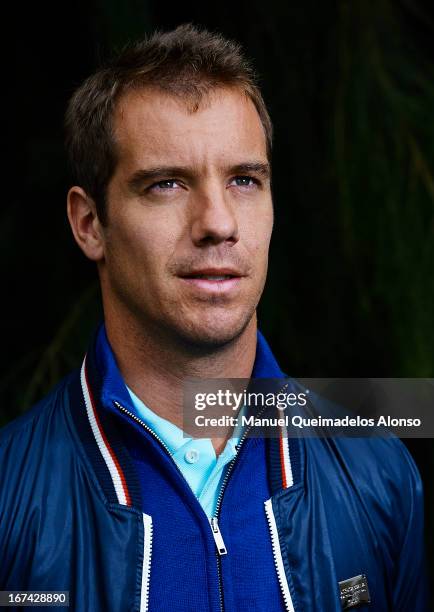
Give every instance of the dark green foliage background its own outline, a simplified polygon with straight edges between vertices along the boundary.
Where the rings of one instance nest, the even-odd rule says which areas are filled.
[[[75,88],[109,51],[158,27],[165,29],[190,20],[240,41],[257,67],[275,126],[273,186],[276,219],[268,283],[260,308],[260,324],[280,360],[284,370],[294,376],[349,376],[434,377],[434,280],[434,9],[423,0],[343,0],[295,3],[282,0],[205,3],[185,1],[170,9],[166,3],[153,1],[93,1],[13,7],[4,33],[10,36],[9,54],[4,60],[6,110],[1,128],[7,160],[0,219],[3,296],[0,426],[34,403],[64,374],[79,364],[92,330],[101,315],[95,271],[74,246],[66,221],[65,201],[68,179],[62,141],[62,119],[67,99]],[[428,548],[432,560],[434,499],[431,475],[434,465],[432,439],[408,442],[425,480],[428,515]]]

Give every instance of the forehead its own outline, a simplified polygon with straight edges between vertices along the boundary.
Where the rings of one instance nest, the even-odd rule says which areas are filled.
[[[148,88],[129,92],[120,99],[115,110],[113,124],[119,164],[133,166],[148,164],[161,164],[176,165],[180,163],[197,165],[239,163],[251,158],[266,160],[266,141],[263,127],[253,102],[241,90],[220,87],[203,96],[198,108],[192,113],[190,105],[180,98],[157,90]]]

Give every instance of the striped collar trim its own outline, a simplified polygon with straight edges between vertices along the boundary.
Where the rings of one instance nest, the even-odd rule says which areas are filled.
[[[142,510],[142,498],[139,479],[134,461],[129,452],[123,437],[124,431],[116,411],[104,408],[101,402],[102,381],[94,360],[92,348],[85,357],[80,372],[75,384],[71,388],[71,414],[78,433],[89,460],[95,472],[98,481],[108,503]]]
[[[279,447],[281,467],[282,488],[287,488],[292,486],[294,482],[291,459],[286,428],[287,427],[281,427],[281,434],[279,440]]]
[[[292,438],[288,436],[287,428],[283,425],[280,429],[280,437],[268,439],[269,483],[270,481],[271,496],[284,489],[289,488],[302,481],[302,473],[304,461],[303,444],[302,440],[298,438]]]
[[[83,362],[81,370],[80,378],[82,390],[87,416],[91,430],[111,478],[116,497],[119,504],[127,506],[132,506],[132,501],[125,474],[115,453],[107,438],[100,418],[98,412],[95,398],[89,383],[89,378],[87,368],[87,354]]]

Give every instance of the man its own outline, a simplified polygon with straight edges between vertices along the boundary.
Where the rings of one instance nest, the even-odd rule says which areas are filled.
[[[187,25],[132,46],[84,82],[71,99],[67,114],[67,143],[76,185],[68,192],[68,216],[75,239],[86,256],[97,263],[105,318],[90,347],[80,373],[73,373],[34,409],[0,433],[1,590],[68,590],[73,611],[105,611],[335,611],[356,606],[364,610],[424,610],[421,483],[416,468],[401,442],[395,439],[266,439],[241,436],[189,439],[182,436],[182,397],[185,378],[279,378],[284,376],[257,327],[256,308],[265,283],[273,214],[270,181],[271,124],[251,69],[235,44]]]

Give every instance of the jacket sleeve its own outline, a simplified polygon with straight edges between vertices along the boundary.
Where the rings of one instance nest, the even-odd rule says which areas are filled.
[[[401,500],[403,509],[401,516],[395,518],[402,522],[400,553],[396,569],[396,576],[393,587],[393,612],[409,612],[428,612],[429,608],[428,595],[428,587],[425,558],[424,525],[423,490],[421,479],[417,468],[410,454],[402,443],[398,441],[402,458],[402,475],[401,486],[402,496]]]

